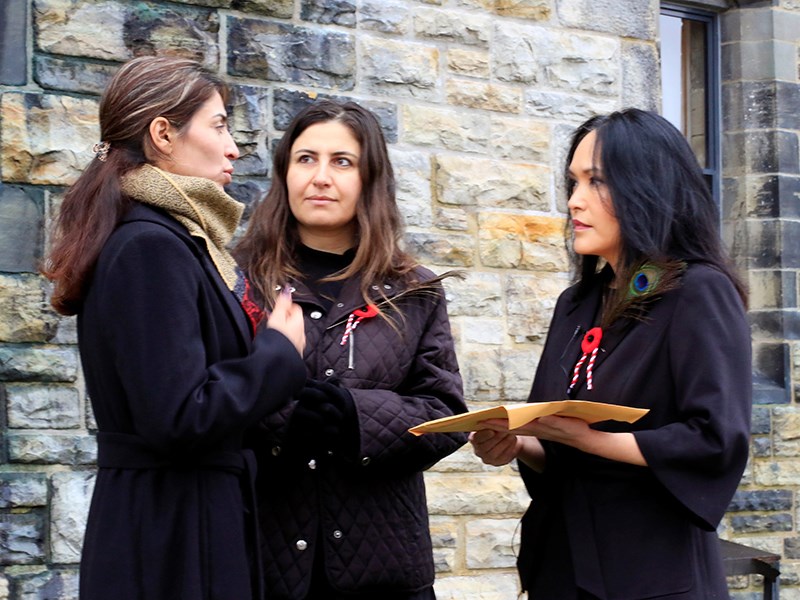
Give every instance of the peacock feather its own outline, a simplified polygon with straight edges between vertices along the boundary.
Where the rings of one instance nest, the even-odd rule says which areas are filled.
[[[609,326],[620,318],[644,319],[650,305],[666,292],[679,286],[681,276],[686,268],[686,263],[682,261],[667,261],[663,262],[647,261],[633,269],[627,285],[620,285],[615,290],[611,290],[603,311],[602,328]]]

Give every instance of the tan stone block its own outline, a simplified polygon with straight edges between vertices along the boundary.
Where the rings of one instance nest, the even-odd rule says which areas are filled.
[[[448,81],[446,86],[447,102],[452,105],[508,113],[520,113],[523,105],[523,92],[520,88],[463,79]]]
[[[551,146],[552,132],[550,126],[546,123],[510,117],[492,116],[491,123],[491,136],[490,143],[493,156],[508,160],[523,161],[544,164],[548,164],[551,157]]]
[[[795,407],[775,407],[772,411],[772,423],[775,440],[785,441],[800,440],[800,411]]]
[[[522,350],[516,349],[501,349],[501,367],[503,375],[503,394],[504,402],[523,402],[528,399],[544,340],[539,344],[532,345],[531,349]],[[511,335],[515,334],[514,328],[508,327]]]
[[[755,459],[752,464],[753,476],[753,481],[756,485],[769,487],[782,486],[795,486],[800,485],[800,461],[790,458],[788,459],[771,459],[767,460]]]
[[[58,317],[50,308],[45,289],[46,284],[42,277],[31,275],[12,275],[0,273],[0,341],[13,343],[36,342],[46,342],[52,338],[57,328]]]
[[[472,236],[462,234],[458,235],[454,234],[446,235],[410,232],[405,235],[406,248],[421,262],[429,266],[438,265],[453,267],[471,267],[474,263],[474,240]]]
[[[0,160],[4,181],[48,185],[67,185],[72,183],[92,158],[91,145],[99,139],[98,110],[97,101],[66,96],[30,94],[7,93],[0,96],[0,120],[4,124],[0,133]]]
[[[446,57],[448,70],[457,74],[481,78],[488,78],[490,75],[490,61],[489,54],[484,51],[454,48],[448,50]]]
[[[414,29],[417,36],[430,38],[470,45],[487,45],[490,39],[492,23],[489,16],[475,13],[468,13],[445,10],[420,8],[414,12]]]
[[[433,473],[459,473],[482,472],[497,472],[497,468],[483,463],[474,453],[471,444],[467,443],[454,453],[446,457],[430,468],[431,478],[434,477]],[[470,410],[474,410],[487,407],[484,405],[470,406]]]
[[[480,213],[479,218],[479,246],[482,265],[501,268],[523,268],[534,270],[560,272],[567,268],[567,259],[563,244],[563,220],[559,218],[539,216],[497,213]]]
[[[462,576],[448,576],[437,578],[434,588],[438,600],[516,600],[519,596],[519,581],[516,573],[503,573],[491,572],[486,574]]]
[[[529,497],[519,476],[508,469],[504,468],[509,474],[501,473],[479,473],[463,476],[456,474],[426,474],[426,486],[428,498],[428,507],[431,514],[438,515],[505,515],[511,517],[519,517],[529,503]]]
[[[466,527],[466,538],[468,542],[466,548],[466,566],[470,569],[484,569],[511,568],[515,567],[517,551],[519,547],[519,531],[518,527],[520,520],[516,519],[478,519],[467,522]]]
[[[125,60],[133,57],[132,48],[127,47],[125,42],[126,8],[122,2],[107,1],[101,2],[91,2],[71,0],[37,0],[33,4],[33,18],[36,34],[34,38],[38,48],[49,53],[76,56],[82,56],[110,60]]]
[[[422,110],[417,106],[405,104],[402,109],[403,125],[402,141],[406,143],[434,147],[463,152],[486,152],[490,135],[490,123],[487,116],[476,114],[467,114],[462,111],[458,111],[429,107]]]
[[[493,0],[494,12],[500,16],[543,21],[549,20],[553,14],[552,0]]]
[[[493,401],[501,399],[502,374],[500,361],[499,350],[480,347],[463,347],[459,353],[460,368],[464,384],[465,397],[471,400],[489,400]]]
[[[503,314],[502,295],[502,284],[500,274],[471,271],[464,274],[463,279],[449,278],[444,283],[447,295],[449,313],[451,317],[466,316],[498,317]]]
[[[508,280],[506,294],[507,299],[508,329],[516,342],[535,341],[543,342],[546,336],[557,299],[560,294],[569,284],[566,276],[547,273],[535,276],[510,276]]]
[[[516,208],[549,212],[550,206],[549,196],[550,170],[543,166],[458,156],[436,155],[435,160],[436,169],[434,182],[437,201],[445,204],[486,206],[494,208]]]

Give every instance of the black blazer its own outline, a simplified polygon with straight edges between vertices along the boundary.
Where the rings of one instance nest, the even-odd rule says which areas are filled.
[[[242,490],[247,488],[249,462],[240,447],[243,430],[285,402],[305,381],[305,365],[295,349],[281,333],[263,329],[252,339],[247,319],[236,297],[225,285],[211,261],[202,240],[191,238],[180,224],[162,212],[136,204],[108,240],[100,256],[78,324],[79,345],[86,383],[98,427],[98,471],[87,528],[81,565],[80,598],[90,600],[161,598],[246,599],[260,594],[251,581]]]
[[[685,600],[729,597],[714,532],[741,478],[748,456],[751,406],[751,367],[750,334],[743,306],[729,278],[710,266],[693,263],[682,276],[680,286],[657,299],[643,321],[622,319],[604,332],[590,391],[582,375],[571,397],[651,409],[647,416],[633,424],[605,422],[593,426],[603,431],[632,431],[649,467],[640,467],[607,460],[555,443],[545,443],[547,465],[541,475],[521,464],[521,473],[533,500],[524,518],[519,570],[525,589],[540,590],[536,598],[562,600],[577,586],[607,600],[633,600],[653,597]],[[583,333],[595,326],[602,288],[600,275],[588,296],[578,300],[574,286],[559,297],[529,401],[566,399],[573,366],[581,355],[580,344]]]

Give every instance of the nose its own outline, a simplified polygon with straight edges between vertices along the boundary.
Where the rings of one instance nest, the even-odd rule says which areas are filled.
[[[578,183],[574,183],[572,187],[571,193],[569,195],[567,203],[567,208],[571,211],[579,209],[583,206],[583,191],[581,187]]]
[[[225,157],[232,161],[238,159],[240,153],[236,144],[230,132],[228,132],[228,142],[225,148]]]
[[[313,184],[318,187],[326,187],[330,185],[330,175],[328,167],[324,162],[320,161],[317,169],[314,175],[313,180]]]

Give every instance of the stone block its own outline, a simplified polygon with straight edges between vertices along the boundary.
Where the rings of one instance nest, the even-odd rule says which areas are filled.
[[[493,43],[493,74],[500,81],[528,84],[537,84],[572,93],[579,92],[603,96],[611,96],[618,93],[620,85],[620,40],[602,36],[562,32],[544,27],[519,24],[510,21],[497,23]]]
[[[507,515],[511,517],[519,517],[529,503],[529,498],[519,476],[510,472],[508,475],[494,473],[472,474],[465,476],[454,474],[437,474],[437,486],[426,486],[429,510],[432,515]],[[426,482],[428,477],[426,472]]]
[[[525,113],[533,117],[557,119],[579,124],[596,114],[603,114],[611,112],[618,108],[618,100],[613,98],[599,98],[582,95],[559,92],[542,91],[536,88],[526,88],[524,98],[524,107]],[[566,139],[562,143],[566,145]]]
[[[230,75],[341,90],[353,89],[355,82],[355,43],[352,35],[329,30],[295,26],[285,23],[259,20],[229,16],[227,24],[228,37],[227,70]]]
[[[760,515],[735,515],[731,517],[731,522],[733,530],[738,533],[757,533],[762,532],[793,531],[793,520],[791,514],[785,513],[776,513],[778,514]]]
[[[538,271],[565,272],[568,268],[563,233],[563,220],[558,218],[508,213],[479,213],[479,239],[481,262],[486,266],[504,268],[520,268]]]
[[[632,0],[561,0],[558,4],[558,14],[561,24],[565,27],[583,30],[601,31],[619,36],[650,40],[656,39],[658,22],[658,4],[652,1]]]
[[[504,324],[503,320],[486,318],[470,317],[465,317],[460,320],[461,336],[462,341],[467,344],[480,344],[484,346],[501,345],[504,343],[506,336]]]
[[[542,165],[549,165],[551,158],[551,146],[552,132],[549,125],[540,121],[501,116],[497,115],[491,117],[490,146],[493,157],[518,162],[534,163]]]
[[[68,185],[74,181],[92,157],[91,145],[98,140],[99,133],[97,101],[66,96],[29,93],[5,93],[0,96],[0,119],[4,123],[0,135],[0,166],[5,182],[26,183],[41,185]]]
[[[503,303],[502,296],[503,292],[501,276],[499,274],[476,271],[465,272],[463,279],[452,278],[445,280],[445,285],[448,303],[448,310],[451,317],[466,316],[501,317],[503,313]]]
[[[752,465],[753,475],[753,480],[756,485],[764,487],[776,487],[795,486],[800,485],[800,462],[793,458],[787,459],[777,459],[761,461],[757,461]]]
[[[467,522],[466,527],[466,537],[469,541],[466,550],[466,566],[470,569],[491,569],[514,568],[516,564],[516,556],[519,544],[518,531],[519,519],[478,519]]]
[[[447,51],[446,58],[448,71],[460,75],[486,79],[490,74],[490,58],[488,52],[480,50],[456,48],[452,48]]]
[[[368,91],[378,95],[434,101],[439,97],[439,49],[430,45],[363,36],[359,39],[360,73],[360,84]]]
[[[522,402],[528,399],[539,358],[541,354],[543,343],[532,349],[501,349],[501,363],[503,399],[504,402]]]
[[[0,508],[13,508],[46,506],[48,499],[47,479],[45,473],[13,472],[1,472],[0,477]]]
[[[453,234],[445,235],[434,233],[410,232],[405,235],[405,241],[408,251],[424,264],[454,267],[471,267],[474,263],[474,241],[472,236],[463,234]]]
[[[93,472],[77,471],[75,472],[63,472],[53,474],[51,481],[52,489],[52,499],[50,513],[50,543],[53,562],[60,564],[74,564],[80,561],[82,544],[92,493],[94,488],[95,476]]]
[[[234,163],[235,175],[264,176],[268,174],[272,161],[267,142],[268,110],[270,92],[267,88],[239,85],[233,86],[229,104],[229,124],[231,132],[237,144],[240,156]]]
[[[553,0],[495,0],[486,7],[493,11],[499,16],[504,17],[524,19],[535,21],[547,22],[554,17]],[[485,3],[485,0],[478,0]]]
[[[86,0],[34,0],[34,26],[37,49],[51,54],[87,57],[108,60],[124,61],[139,55],[166,53],[192,59],[212,68],[219,63],[219,46],[218,39],[219,23],[217,13],[204,8],[110,1],[97,3]]]
[[[43,251],[43,200],[41,191],[27,187],[0,184],[0,271],[7,273],[33,273],[38,271]],[[17,302],[13,297],[20,290],[13,291],[13,287],[24,286],[28,279],[24,277],[17,279],[6,275],[0,283],[3,289],[0,293],[6,298],[0,302]],[[6,310],[1,310],[0,314],[7,315]],[[0,339],[4,339],[4,334],[0,332]],[[0,131],[0,139],[3,137]]]
[[[28,2],[24,0],[5,0],[0,6],[0,46],[0,85],[25,85],[27,81],[27,61],[26,53],[18,50],[26,48],[28,28],[27,23],[27,8]]]
[[[49,288],[42,277],[33,275],[11,275],[0,273],[0,334],[0,341],[14,343],[51,341],[55,335],[60,317],[51,309],[49,302]],[[0,247],[5,244],[0,240]],[[0,223],[4,218],[0,217]]]
[[[761,407],[755,406],[752,411],[751,428],[751,433],[755,435],[762,434],[770,434],[772,429],[771,420],[771,408],[767,407]]]
[[[434,39],[445,42],[473,46],[487,46],[491,37],[492,20],[487,16],[482,14],[430,8],[418,8],[413,14],[414,31],[417,37]]]
[[[6,388],[8,405],[7,414],[9,429],[69,429],[78,428],[81,424],[81,401],[76,387],[63,385],[9,384]]]
[[[301,19],[318,25],[327,25],[331,24],[353,28],[356,26],[356,3],[352,0],[301,0],[300,9],[300,15]]]
[[[788,537],[784,539],[784,549],[782,554],[784,558],[791,560],[794,559],[800,559],[800,538],[796,537]]]
[[[361,30],[374,31],[386,34],[404,35],[411,30],[411,10],[405,3],[398,0],[362,0],[358,18],[358,25]]]
[[[45,542],[46,532],[44,515],[38,510],[24,512],[0,512],[0,565],[24,565],[40,563],[45,557]]]
[[[773,454],[772,441],[771,437],[765,436],[754,436],[751,440],[752,456],[756,458],[770,458]]]
[[[22,573],[11,578],[17,591],[17,598],[28,600],[66,600],[78,598],[79,580],[77,567],[72,569],[54,569],[40,572]]]
[[[259,14],[277,18],[287,19],[291,19],[293,15],[294,4],[294,0],[231,0],[231,8],[246,13]]]
[[[0,381],[74,382],[77,377],[78,369],[78,358],[77,347],[7,345],[0,345]]]
[[[460,369],[463,380],[465,397],[475,401],[497,401],[502,400],[501,395],[503,376],[499,349],[489,349],[478,347],[465,347],[459,353]]]
[[[491,120],[485,115],[432,107],[421,110],[411,105],[405,105],[402,109],[404,128],[402,141],[411,144],[435,147],[462,152],[482,153],[487,149],[491,133]]]
[[[550,207],[549,193],[551,172],[546,166],[450,155],[436,155],[435,160],[435,183],[436,197],[439,202],[452,205],[475,205],[480,207],[549,211]]]
[[[791,511],[793,504],[793,492],[790,490],[784,490],[775,489],[771,490],[738,490],[735,494],[726,512],[738,512]]]
[[[33,72],[35,81],[44,89],[78,93],[88,93],[100,96],[119,65],[114,64],[99,64],[83,60],[66,57],[62,58],[44,55],[34,55]]]
[[[9,433],[7,437],[9,461],[13,463],[36,464],[87,465],[96,462],[97,455],[96,442],[95,438],[86,434],[63,434],[52,432],[46,433]]]
[[[657,45],[653,42],[631,42],[627,41],[622,44],[621,52],[622,66],[622,92],[621,105],[626,106],[635,106],[639,108],[661,112],[661,102],[660,59]]]
[[[448,103],[455,106],[506,113],[520,113],[522,108],[522,90],[515,86],[495,84],[465,79],[449,79],[446,85],[446,94]]]
[[[470,228],[470,219],[469,214],[466,210],[436,207],[434,218],[434,223],[437,228],[446,230],[459,231],[468,231]]]
[[[488,574],[450,576],[438,578],[434,586],[437,600],[506,600],[518,598],[520,593],[518,576],[514,574],[492,573]]]
[[[405,151],[390,147],[389,151],[396,182],[396,196],[397,204],[405,226],[431,228],[433,224],[431,189],[430,181],[432,169],[430,156],[426,153],[414,151]]]
[[[435,480],[433,473],[462,473],[491,472],[496,471],[495,467],[485,464],[475,456],[471,444],[466,444],[457,451],[444,458],[431,468],[428,472],[431,473],[429,481],[434,482]],[[478,404],[473,408],[487,408],[482,404]]]
[[[543,343],[547,333],[556,302],[561,292],[568,286],[569,282],[563,275],[555,275],[551,273],[541,273],[534,276],[509,276],[507,280],[506,295],[506,310],[508,317],[508,329],[509,333],[517,343],[530,341]]]

